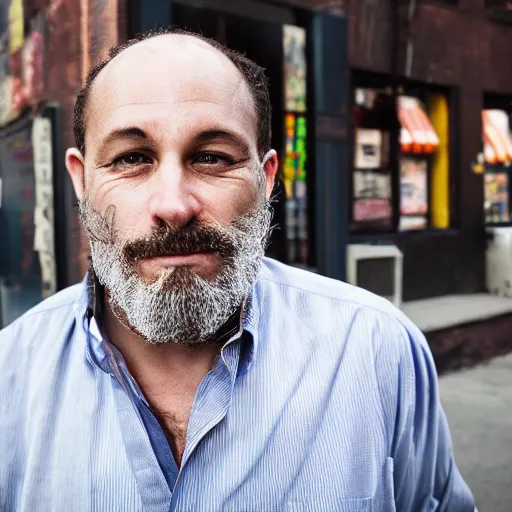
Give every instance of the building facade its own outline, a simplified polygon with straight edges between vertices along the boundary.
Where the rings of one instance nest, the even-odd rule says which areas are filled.
[[[441,155],[434,153],[422,178],[418,170],[416,185],[407,178],[407,169],[401,168],[401,119],[394,121],[385,107],[373,117],[393,131],[392,143],[397,150],[391,156],[390,217],[387,226],[358,226],[354,222],[354,196],[351,202],[351,243],[388,241],[397,245],[404,254],[403,294],[406,300],[460,293],[472,293],[485,291],[485,260],[486,242],[485,221],[508,225],[509,217],[484,216],[484,181],[494,179],[487,176],[484,153],[482,112],[489,109],[502,109],[510,119],[512,92],[512,61],[507,57],[512,47],[511,11],[507,10],[507,2],[483,0],[349,0],[347,4],[349,59],[352,77],[352,106],[357,107],[358,101],[364,101],[360,88],[387,91],[391,103],[401,96],[420,98],[436,130],[441,139]],[[424,207],[425,223],[415,229],[405,229],[400,224],[408,205],[404,198],[412,188],[425,188],[415,206]],[[428,100],[440,96],[446,112],[431,104]],[[444,159],[443,170],[438,173],[439,158]],[[357,118],[353,122],[355,138],[358,122]],[[374,286],[379,287],[378,277],[374,276]],[[353,139],[353,148],[357,151],[357,141]],[[354,162],[351,173],[358,172]]]
[[[138,32],[157,26],[173,25],[202,33],[245,53],[265,68],[269,76],[273,108],[273,144],[281,156],[280,178],[276,191],[276,219],[282,228],[274,231],[268,254],[289,263],[299,265],[339,279],[345,276],[345,248],[347,240],[347,168],[349,129],[347,94],[348,79],[346,18],[341,0],[289,0],[278,2],[258,0],[171,0],[9,0],[0,14],[0,31],[6,41],[3,73],[0,79],[4,102],[0,106],[0,147],[4,138],[10,148],[13,133],[25,146],[17,153],[27,160],[23,173],[26,183],[18,183],[19,169],[9,161],[1,162],[0,173],[3,183],[2,198],[8,198],[0,212],[6,218],[0,226],[7,247],[0,262],[0,278],[3,294],[4,313],[0,321],[4,325],[46,296],[82,279],[87,267],[88,244],[77,220],[76,200],[63,164],[65,149],[73,145],[72,118],[74,99],[90,67],[103,57],[111,45],[125,41]],[[42,150],[34,147],[34,119],[40,126],[39,117],[47,118],[43,152],[52,151],[51,177],[43,202],[38,157]],[[11,56],[30,47],[33,32],[42,58],[33,66],[33,58],[17,60]],[[20,103],[11,88],[15,80],[21,91],[35,89]],[[44,238],[52,254],[43,253],[38,242]],[[15,294],[22,296],[17,307],[13,308]]]
[[[486,225],[510,226],[512,140],[509,136],[512,107],[512,64],[507,54],[512,45],[512,16],[506,1],[484,0],[243,0],[12,0],[0,4],[0,178],[2,182],[0,220],[4,248],[0,255],[0,272],[4,317],[14,316],[52,292],[80,280],[87,269],[88,246],[77,219],[74,194],[63,164],[65,148],[73,145],[72,113],[75,97],[90,67],[105,55],[108,47],[150,27],[171,25],[200,32],[247,54],[268,70],[273,106],[273,142],[281,161],[275,207],[277,224],[269,251],[272,257],[344,280],[348,244],[395,244],[403,253],[403,294],[404,300],[485,291]],[[384,294],[391,268],[361,265],[358,272],[359,284]],[[6,313],[5,303],[19,304]]]

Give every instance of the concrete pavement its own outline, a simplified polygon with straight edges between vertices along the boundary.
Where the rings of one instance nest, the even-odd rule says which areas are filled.
[[[441,399],[450,425],[454,446],[456,461],[460,471],[474,494],[477,506],[480,512],[512,512],[512,355],[495,359],[487,364],[441,377],[440,382]]]

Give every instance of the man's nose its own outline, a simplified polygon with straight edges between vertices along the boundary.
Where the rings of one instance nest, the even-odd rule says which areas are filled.
[[[155,224],[160,225],[166,224],[171,227],[180,227],[185,225],[198,215],[201,210],[201,204],[194,194],[191,177],[187,176],[186,171],[181,164],[174,162],[163,162],[153,176],[150,183],[151,191],[151,196],[149,202],[149,207],[150,213]]]

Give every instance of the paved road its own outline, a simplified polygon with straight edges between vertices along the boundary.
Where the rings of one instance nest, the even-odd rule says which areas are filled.
[[[441,397],[451,429],[457,465],[473,493],[480,512],[512,512],[512,355],[498,358],[485,365],[441,377],[440,382]]]

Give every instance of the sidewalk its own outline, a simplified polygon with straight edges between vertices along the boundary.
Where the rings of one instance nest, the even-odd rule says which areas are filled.
[[[460,471],[474,494],[477,506],[480,511],[503,512],[512,512],[512,355],[495,359],[488,364],[440,377],[441,399],[450,425],[454,445],[456,461]]]

